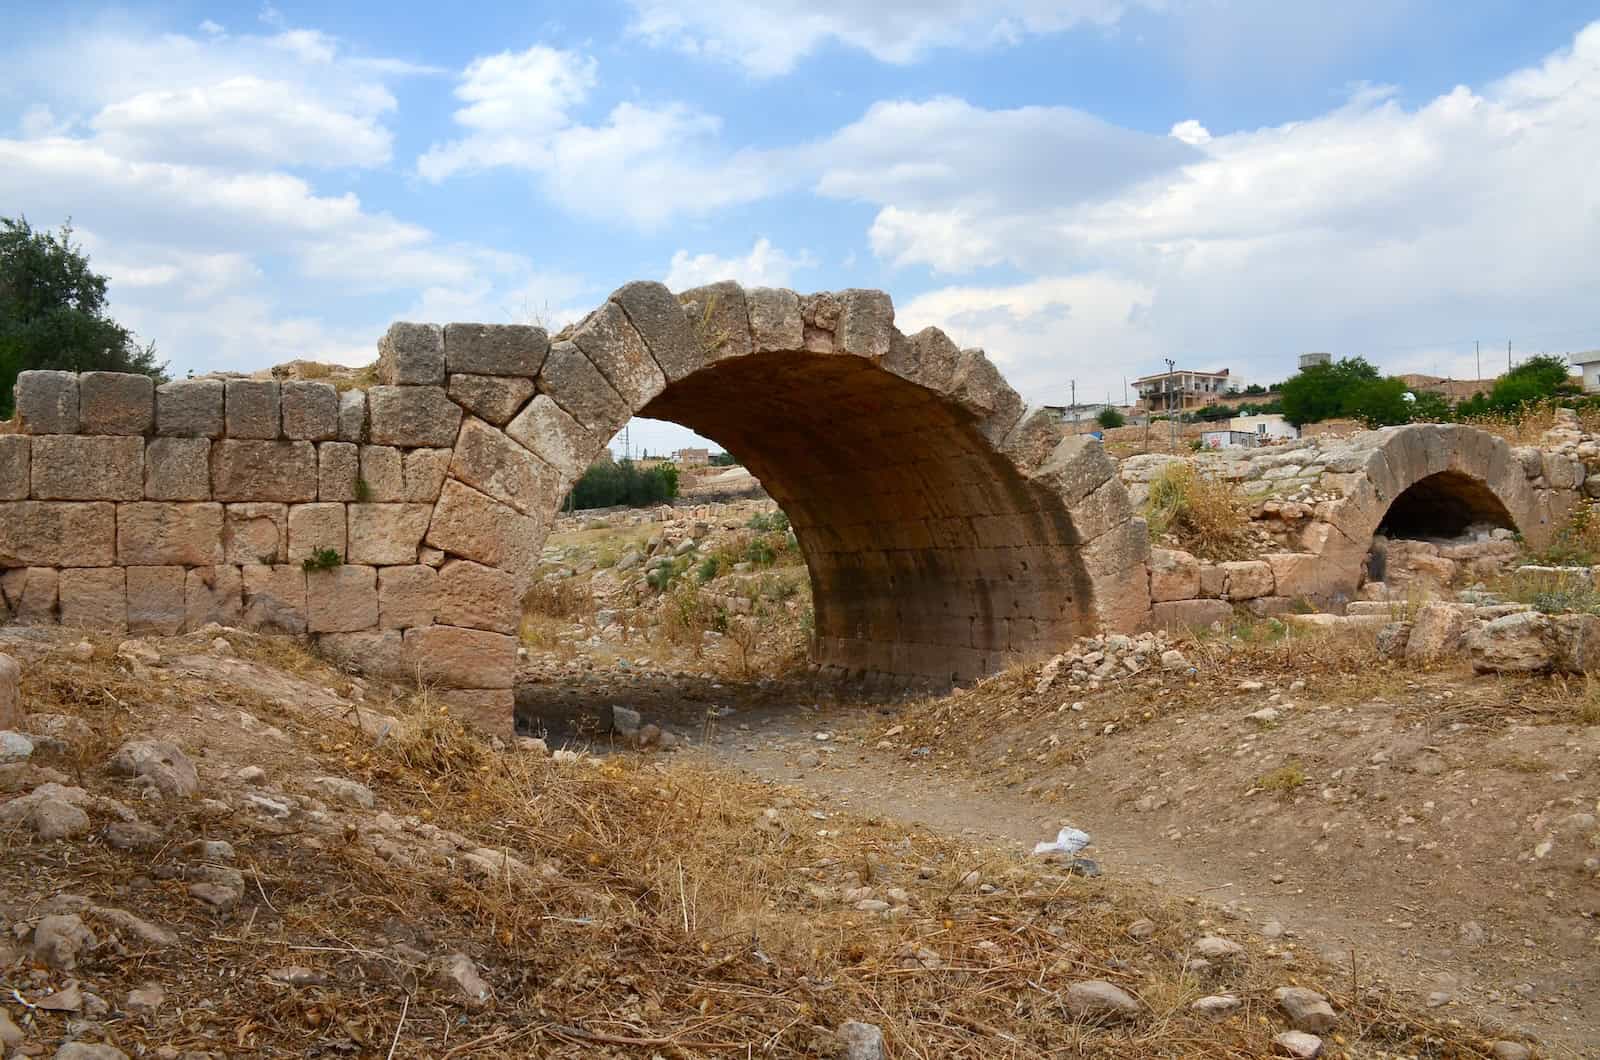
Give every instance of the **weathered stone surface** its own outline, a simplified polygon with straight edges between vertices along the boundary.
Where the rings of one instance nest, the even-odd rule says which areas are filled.
[[[209,455],[211,442],[207,438],[160,437],[149,440],[144,452],[144,498],[148,500],[199,501],[210,499],[210,472]]]
[[[32,439],[31,494],[38,500],[139,500],[143,495],[144,440],[137,437],[50,435]]]
[[[320,652],[348,669],[364,674],[402,678],[408,677],[404,664],[402,635],[400,630],[394,628],[340,633],[325,633],[317,635],[316,642]]]
[[[649,347],[655,359],[670,381],[681,379],[702,366],[703,359],[699,344],[677,298],[662,283],[639,281],[625,285],[610,296],[610,300],[622,306],[630,321]]]
[[[1152,603],[1192,599],[1200,595],[1200,575],[1199,564],[1194,556],[1187,552],[1163,548],[1151,548],[1149,557],[1150,593]]]
[[[212,622],[225,626],[237,626],[241,624],[243,613],[243,580],[239,566],[225,565],[190,569],[185,574],[184,627],[189,630],[198,629]]]
[[[341,559],[347,558],[347,534],[346,505],[335,503],[315,503],[291,506],[288,511],[288,558],[290,563],[301,562],[322,550],[331,549],[337,552]]]
[[[404,481],[404,494],[400,499],[406,502],[432,504],[438,500],[452,456],[452,450],[441,448],[420,448],[406,452],[403,459]]]
[[[317,445],[318,465],[318,485],[317,500],[324,502],[349,502],[357,500],[357,484],[359,477],[359,447],[356,443],[329,441]]]
[[[22,708],[20,693],[21,668],[17,660],[9,655],[0,654],[0,731],[19,731],[23,724],[25,713]]]
[[[451,461],[450,472],[453,477],[498,500],[510,505],[523,514],[536,517],[554,509],[563,491],[560,476],[553,467],[499,431],[478,420],[470,418],[465,421]]]
[[[379,625],[391,629],[431,625],[434,620],[437,598],[437,586],[439,572],[426,565],[384,567],[378,571]]]
[[[283,563],[287,558],[287,506],[280,503],[232,503],[224,507],[223,563],[238,565]]]
[[[1466,643],[1475,670],[1479,672],[1517,673],[1543,672],[1550,669],[1555,663],[1549,617],[1535,612],[1523,612],[1504,616],[1486,623],[1466,634]]]
[[[441,625],[405,630],[404,641],[408,669],[417,672],[420,680],[451,688],[510,689],[516,664],[515,639],[503,634]]]
[[[1338,1017],[1324,996],[1308,988],[1287,986],[1277,988],[1273,995],[1294,1029],[1315,1034],[1330,1033],[1337,1025]]]
[[[192,379],[167,382],[156,389],[156,433],[161,436],[218,438],[223,435],[225,427],[224,406],[225,383],[219,379]]]
[[[338,419],[338,441],[359,443],[367,441],[369,431],[367,398],[365,390],[353,390],[342,392],[340,396]]]
[[[1275,585],[1272,567],[1266,562],[1255,560],[1226,562],[1220,565],[1224,580],[1222,590],[1230,600],[1241,601],[1274,595]]]
[[[117,563],[125,565],[152,565],[211,566],[223,561],[223,506],[217,503],[137,502],[117,506]]]
[[[127,609],[125,573],[122,567],[97,567],[93,568],[68,568],[60,572],[59,586],[60,620],[63,625],[89,629],[121,632],[126,629]]]
[[[293,380],[281,384],[282,434],[287,438],[295,440],[323,441],[335,439],[338,435],[339,393],[333,385],[321,381]]]
[[[19,501],[0,503],[0,567],[87,565],[109,565],[116,561],[116,507],[108,502],[52,502]]]
[[[531,378],[464,374],[451,374],[447,390],[449,397],[470,413],[496,426],[504,426],[534,394],[536,387]]]
[[[378,378],[388,386],[430,386],[444,383],[446,372],[444,329],[434,324],[398,322],[390,327],[379,343]]]
[[[364,503],[399,502],[405,497],[404,464],[401,450],[391,446],[365,445],[360,447],[360,479],[364,486],[357,499]]]
[[[106,764],[111,775],[131,778],[167,797],[186,798],[198,791],[198,774],[191,760],[176,744],[163,740],[148,738],[135,738],[125,742]]]
[[[505,433],[574,481],[580,477],[603,444],[594,434],[575,420],[546,394],[540,394],[506,426]]]
[[[586,318],[572,335],[572,340],[631,408],[640,408],[663,390],[666,384],[665,375],[656,363],[643,339],[633,327],[620,306],[608,301]]]
[[[351,563],[387,564],[416,564],[421,540],[427,531],[433,510],[429,504],[353,504],[348,506],[348,556]]]
[[[508,738],[512,736],[515,710],[515,694],[512,688],[492,689],[462,689],[440,688],[433,691],[434,698],[448,707],[451,713],[470,725],[486,733]]]
[[[0,589],[13,622],[23,625],[49,624],[57,621],[59,571],[50,567],[27,567],[0,571]]]
[[[138,374],[107,372],[84,372],[79,377],[79,433],[105,435],[144,435],[152,431],[154,424],[154,382],[150,377]]]
[[[962,350],[948,389],[949,396],[969,411],[977,421],[980,432],[993,443],[998,444],[1020,419],[1026,408],[1022,399],[1007,383],[981,349]]]
[[[212,496],[217,500],[227,502],[277,501],[286,503],[311,501],[316,498],[318,483],[316,446],[307,441],[254,441],[229,438],[214,442],[211,448]]]
[[[436,601],[435,620],[442,624],[511,634],[518,630],[520,615],[520,603],[516,580],[505,571],[466,560],[452,559],[440,568],[434,590]]]
[[[242,567],[244,614],[242,624],[248,628],[293,634],[307,632],[306,608],[307,604],[306,574],[300,563],[273,566],[255,565]]]
[[[0,500],[22,500],[28,498],[31,487],[31,439],[27,434],[0,435]]]
[[[1069,984],[1064,997],[1066,1010],[1071,1017],[1092,1021],[1128,1018],[1137,1015],[1140,1011],[1138,1003],[1123,990],[1108,982],[1095,980]]]
[[[444,346],[446,363],[449,373],[468,373],[483,376],[519,376],[532,379],[539,372],[550,345],[545,328],[526,325],[494,325],[453,322],[444,329]]]
[[[1232,617],[1232,608],[1230,604],[1222,600],[1191,599],[1152,603],[1150,610],[1150,623],[1152,627],[1176,632],[1208,627],[1215,621],[1227,622]]]
[[[178,566],[131,566],[126,569],[126,620],[128,631],[135,633],[173,635],[183,631],[186,613],[185,568]]]
[[[550,395],[559,406],[591,432],[609,437],[624,424],[634,411],[579,348],[571,341],[559,341],[553,344],[539,377],[539,385],[542,393]]]
[[[873,359],[880,359],[889,355],[894,316],[893,306],[889,295],[883,291],[862,289],[847,289],[836,294],[840,307],[838,321],[834,329],[834,351]]]
[[[696,338],[706,364],[729,358],[747,356],[752,350],[747,300],[743,289],[734,281],[723,281],[686,290],[679,295],[684,314]]]
[[[912,336],[895,339],[892,335],[890,351],[883,361],[883,367],[895,374],[928,389],[942,392],[948,389],[961,357],[961,350],[945,333],[930,326]]]
[[[504,569],[518,577],[530,576],[538,562],[538,544],[544,537],[542,522],[522,515],[482,493],[452,479],[446,481],[425,538],[427,543],[446,552]]]
[[[271,380],[229,379],[225,383],[225,434],[232,439],[272,440],[278,438],[281,427],[280,400],[280,384]]]
[[[753,352],[797,351],[803,348],[804,328],[798,297],[792,290],[758,287],[746,290],[746,296]]]
[[[59,434],[73,434],[79,430],[79,385],[76,373],[48,370],[30,370],[19,373],[14,390],[14,403],[17,420],[23,432],[34,435]]]
[[[460,407],[450,400],[443,388],[431,386],[378,386],[368,391],[370,441],[375,444],[411,447],[424,446],[449,446],[454,442],[463,413]]]
[[[372,566],[346,564],[331,569],[310,571],[306,574],[307,628],[312,633],[349,632],[369,629],[377,624],[379,614],[376,571]]]
[[[1429,601],[1418,609],[1406,641],[1405,655],[1408,659],[1425,662],[1453,654],[1460,649],[1464,637],[1472,621],[1472,606]]]

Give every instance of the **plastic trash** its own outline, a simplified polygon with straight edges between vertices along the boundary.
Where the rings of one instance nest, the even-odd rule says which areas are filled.
[[[1062,827],[1053,843],[1048,841],[1037,843],[1033,850],[1034,856],[1059,853],[1070,857],[1076,855],[1091,842],[1091,836],[1087,833],[1071,827]]]

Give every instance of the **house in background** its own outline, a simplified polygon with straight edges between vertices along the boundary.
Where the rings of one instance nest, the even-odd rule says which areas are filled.
[[[1139,404],[1143,409],[1156,412],[1182,411],[1216,403],[1227,392],[1229,384],[1229,369],[1212,372],[1179,370],[1142,377],[1133,381],[1133,385],[1139,396]]]
[[[1583,389],[1585,393],[1593,393],[1600,392],[1600,349],[1585,352],[1569,354],[1569,362],[1581,372]]]
[[[676,451],[673,458],[676,463],[683,467],[700,467],[708,465],[710,456],[708,448],[684,448]]]
[[[1235,432],[1246,432],[1256,435],[1260,441],[1291,440],[1300,438],[1300,431],[1281,414],[1275,413],[1234,417],[1229,422],[1230,429]]]

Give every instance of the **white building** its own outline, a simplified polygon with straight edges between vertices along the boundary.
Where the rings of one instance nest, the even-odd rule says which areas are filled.
[[[1292,440],[1300,437],[1300,430],[1288,422],[1282,414],[1263,414],[1247,416],[1235,417],[1229,421],[1230,431],[1254,433],[1261,441],[1276,440]]]
[[[1569,355],[1569,362],[1581,372],[1583,389],[1586,393],[1593,393],[1600,392],[1600,349]]]

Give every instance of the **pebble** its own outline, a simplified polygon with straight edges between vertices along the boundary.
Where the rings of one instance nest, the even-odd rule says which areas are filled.
[[[1153,936],[1156,931],[1156,924],[1150,919],[1141,919],[1130,924],[1126,930],[1128,936],[1135,939],[1147,939]]]
[[[1285,929],[1281,922],[1274,920],[1270,920],[1263,924],[1260,930],[1262,937],[1269,940],[1275,940],[1281,938],[1285,933]]]
[[[1301,1060],[1311,1060],[1321,1055],[1323,1047],[1322,1039],[1314,1035],[1298,1031],[1288,1031],[1279,1034],[1272,1039],[1277,1054]]]
[[[129,740],[123,744],[108,763],[108,770],[114,775],[129,777],[148,785],[165,797],[184,798],[194,794],[198,787],[198,776],[193,764],[180,748],[167,741],[144,738]]]
[[[225,885],[208,882],[198,882],[188,886],[188,892],[191,896],[220,911],[231,909],[241,897],[238,891]]]
[[[1490,1050],[1490,1056],[1495,1060],[1530,1060],[1532,1053],[1528,1047],[1520,1043],[1507,1040],[1498,1040],[1493,1043]]]
[[[71,981],[63,988],[35,1001],[36,1007],[47,1011],[68,1012],[77,1012],[84,1007],[84,998],[81,986],[75,981]]]
[[[35,749],[34,742],[27,736],[16,731],[6,730],[0,732],[0,764],[24,761],[32,755]]]
[[[1098,979],[1071,984],[1065,992],[1065,1006],[1068,1014],[1076,1018],[1097,1019],[1120,1018],[1135,1015],[1139,1012],[1139,1005],[1129,994],[1113,984]]]
[[[54,1055],[54,1060],[129,1060],[127,1054],[122,1050],[106,1044],[75,1042],[71,1042],[61,1045]]]
[[[307,783],[314,790],[332,799],[357,808],[370,809],[375,806],[375,794],[365,785],[350,779],[328,776],[315,777]]]
[[[440,965],[439,978],[444,985],[456,987],[461,1002],[468,1007],[483,1007],[489,1003],[492,992],[487,983],[482,979],[474,962],[465,953],[457,952],[443,959]]]
[[[9,1014],[4,1008],[0,1008],[0,1047],[10,1047],[18,1045],[23,1039],[23,1033],[12,1020]]]
[[[844,1049],[843,1060],[883,1060],[885,1047],[883,1032],[877,1025],[854,1021],[847,1021],[838,1028],[837,1036]]]
[[[1274,998],[1285,1013],[1291,1026],[1297,1030],[1316,1034],[1327,1033],[1337,1025],[1338,1017],[1325,997],[1315,991],[1303,987],[1285,986],[1274,991]]]
[[[164,989],[157,983],[151,982],[129,992],[124,1004],[125,1011],[137,1015],[153,1015],[165,999]]]
[[[1247,717],[1261,724],[1269,724],[1277,721],[1280,716],[1278,711],[1274,708],[1270,707],[1266,707],[1251,713],[1247,715]]]
[[[1209,1016],[1225,1016],[1241,1007],[1242,1002],[1239,998],[1229,995],[1214,995],[1199,998],[1190,1005],[1190,1010]]]
[[[43,917],[33,926],[32,953],[36,960],[53,970],[68,971],[76,969],[79,952],[97,945],[96,937],[76,914],[57,914]]]
[[[253,765],[244,767],[237,771],[235,777],[240,781],[248,783],[256,783],[262,781],[266,775],[264,770],[260,766]]]
[[[1193,952],[1203,958],[1214,960],[1227,960],[1245,954],[1245,948],[1237,942],[1218,936],[1204,936],[1196,941],[1192,947]]]

